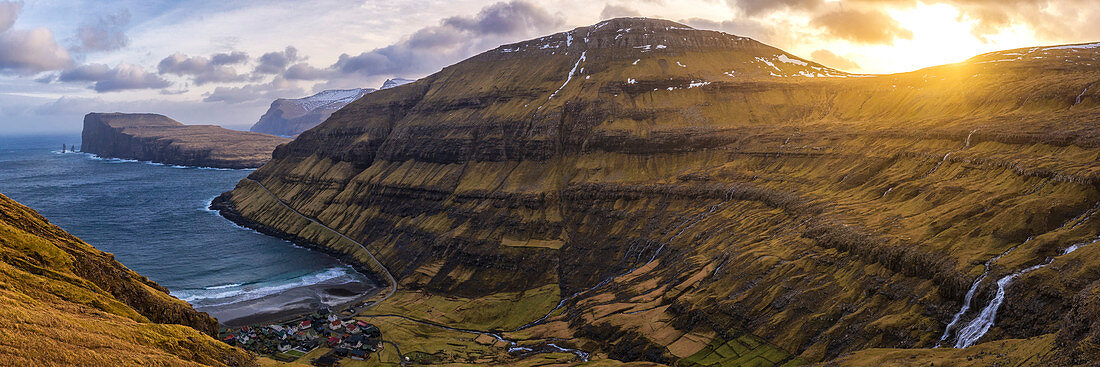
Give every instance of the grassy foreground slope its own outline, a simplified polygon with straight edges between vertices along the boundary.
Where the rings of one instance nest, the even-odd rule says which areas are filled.
[[[186,303],[170,296],[164,288],[118,263],[111,255],[98,250],[52,224],[32,210],[0,194],[0,360],[0,364],[17,366],[58,365],[85,366],[135,366],[139,365],[186,366],[244,366],[253,364],[253,356],[215,340],[209,334],[216,333],[217,321],[205,314],[197,312]]]
[[[1100,246],[1085,245],[1067,255],[1064,250],[1100,236],[1100,128],[1100,47],[1076,46],[1034,48],[982,55],[966,62],[892,75],[862,76],[833,70],[746,38],[650,19],[617,19],[491,50],[408,85],[372,93],[332,115],[329,120],[276,150],[273,160],[250,176],[294,208],[367,245],[394,274],[405,293],[385,310],[450,324],[498,330],[511,339],[550,341],[612,359],[688,365],[766,365],[875,360],[890,347],[954,358],[966,355],[926,349],[937,345],[975,280],[980,279],[971,309],[960,318],[966,325],[995,297],[997,279],[1035,265],[1050,264],[1009,282],[994,325],[978,342],[1042,338],[1042,362],[1072,364],[1097,358],[1100,310],[1093,296],[1100,287]],[[280,210],[273,197],[247,180],[228,195],[238,211],[249,220],[341,250],[341,245]],[[455,358],[443,347],[425,346],[420,351]],[[450,307],[471,299],[478,308]],[[523,318],[537,322],[512,330]],[[500,361],[517,358],[501,350]],[[448,312],[428,315],[425,307]]]

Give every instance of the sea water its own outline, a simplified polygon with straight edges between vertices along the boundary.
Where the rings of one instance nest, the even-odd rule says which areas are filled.
[[[83,153],[61,152],[62,144],[79,144],[79,136],[0,137],[0,193],[36,210],[52,222],[101,250],[112,253],[121,263],[169,289],[172,294],[228,324],[269,321],[295,313],[305,313],[321,307],[335,307],[349,302],[375,288],[367,278],[333,257],[237,226],[207,208],[211,199],[230,189],[252,171],[183,167],[116,159],[106,159]]]

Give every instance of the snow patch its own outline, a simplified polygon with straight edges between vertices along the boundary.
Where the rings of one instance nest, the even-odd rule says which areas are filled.
[[[1091,44],[1070,45],[1049,47],[1039,49],[1042,51],[1061,50],[1072,50],[1089,49],[1100,48],[1100,43],[1093,43]]]
[[[807,66],[809,64],[805,62],[800,60],[794,59],[789,58],[787,55],[783,54],[782,55],[778,55],[776,59],[779,61],[786,63],[799,65],[803,66]]]

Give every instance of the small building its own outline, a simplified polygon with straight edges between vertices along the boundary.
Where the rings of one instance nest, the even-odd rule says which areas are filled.
[[[371,339],[381,339],[382,335],[380,330],[377,326],[367,323],[363,323],[366,325],[360,325],[361,332],[366,338]]]
[[[351,359],[360,360],[366,360],[367,358],[367,352],[363,350],[359,349],[353,349],[349,351],[349,355]]]
[[[292,344],[288,342],[283,342],[278,345],[278,350],[281,352],[286,352],[293,348]]]
[[[312,327],[312,323],[311,320],[307,319],[300,322],[299,326],[299,330],[303,330],[308,329]]]
[[[360,333],[362,331],[357,323],[348,323],[350,324],[346,325],[346,329],[349,333],[356,334]]]
[[[337,348],[333,350],[333,353],[337,356],[347,356],[349,352],[349,349],[345,348]]]
[[[312,362],[314,366],[329,367],[334,366],[338,366],[338,361],[335,357],[330,354],[327,354],[323,356],[313,360]]]
[[[344,340],[344,344],[351,348],[361,348],[363,343],[363,335],[352,335],[345,339]]]

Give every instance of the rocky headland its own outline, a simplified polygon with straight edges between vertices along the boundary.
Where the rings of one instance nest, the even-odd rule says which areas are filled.
[[[91,113],[85,116],[82,137],[81,151],[108,158],[130,159],[176,165],[221,168],[256,168],[267,162],[276,146],[290,141],[290,139],[265,134],[232,130],[213,125],[186,125],[162,115],[153,114],[105,113]]]

